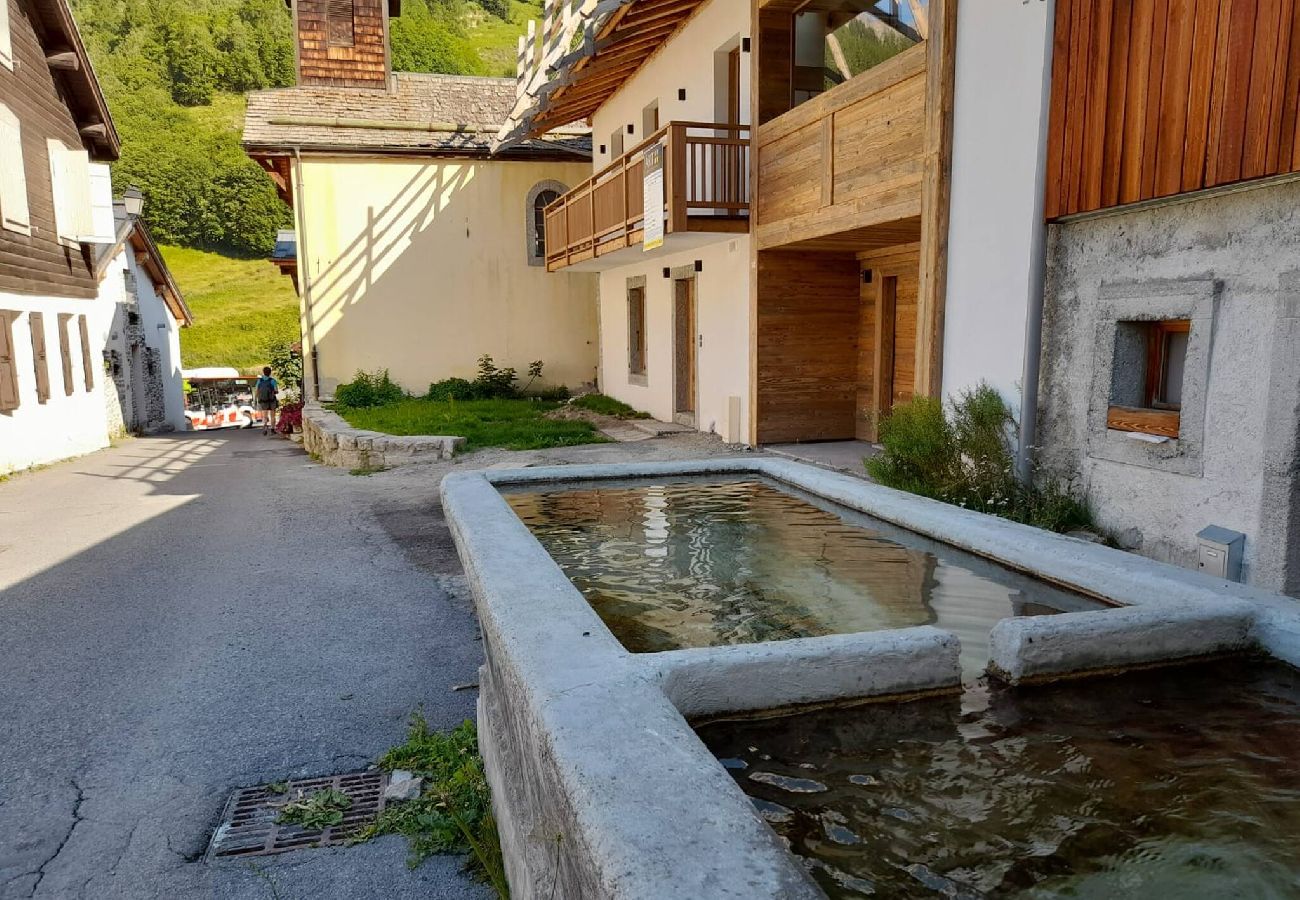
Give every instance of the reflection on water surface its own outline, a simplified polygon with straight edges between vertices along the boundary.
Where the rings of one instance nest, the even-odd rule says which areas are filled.
[[[1172,669],[1031,689],[968,695],[964,711],[959,697],[870,705],[758,720],[714,722],[698,729],[701,737],[832,897],[944,897],[1223,898],[1294,898],[1300,890],[1300,673],[1279,665],[1239,661],[1185,669]]]
[[[688,481],[508,493],[505,498],[625,646],[636,653],[937,624],[962,639],[964,668],[976,674],[986,663],[988,630],[1006,616],[1100,607],[1099,603],[1025,577],[978,558],[848,511],[798,496],[762,481]]]

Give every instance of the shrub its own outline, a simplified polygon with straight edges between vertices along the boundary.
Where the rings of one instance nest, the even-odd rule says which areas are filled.
[[[279,433],[287,435],[292,433],[297,429],[301,429],[303,404],[299,402],[283,405],[279,412],[276,429]]]
[[[547,388],[540,391],[533,395],[537,399],[546,402],[564,402],[570,399],[571,393],[565,384]]]
[[[465,379],[454,377],[431,383],[425,398],[432,401],[465,400],[477,399],[479,395],[475,384]]]
[[[506,399],[516,397],[521,393],[515,384],[517,370],[512,367],[498,368],[490,355],[485,354],[478,359],[478,375],[474,383],[480,399]]]
[[[921,397],[896,408],[879,426],[883,453],[866,461],[867,472],[880,484],[1057,532],[1079,529],[1095,529],[1087,504],[1045,473],[1027,485],[1016,479],[1012,441],[1017,423],[999,394],[989,385],[983,383],[958,397],[947,413],[939,400]]]
[[[358,409],[382,406],[395,403],[405,398],[406,394],[401,387],[391,380],[387,368],[370,373],[358,370],[352,382],[341,384],[335,389],[335,403],[339,406]]]

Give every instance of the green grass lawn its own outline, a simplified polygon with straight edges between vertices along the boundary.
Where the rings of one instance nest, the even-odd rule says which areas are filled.
[[[248,373],[266,364],[267,346],[274,340],[298,341],[299,337],[298,300],[291,281],[265,259],[240,259],[203,251],[169,246],[160,248],[194,316],[195,324],[181,332],[182,359],[184,367],[233,366]]]
[[[516,75],[517,37],[526,31],[527,22],[531,19],[537,21],[540,26],[543,15],[543,5],[541,0],[526,2],[519,0],[510,0],[511,21],[504,21],[474,5],[468,7],[465,23],[467,38],[487,67],[489,75],[512,77]]]
[[[562,404],[532,400],[435,401],[420,399],[409,399],[385,406],[361,409],[340,408],[336,409],[353,427],[396,435],[443,435],[467,437],[466,450],[494,447],[516,450],[540,449],[608,441],[589,422],[578,420],[558,420],[545,418],[545,413],[557,408]]]

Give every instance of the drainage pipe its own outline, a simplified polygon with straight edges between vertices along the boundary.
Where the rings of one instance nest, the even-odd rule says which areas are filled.
[[[1036,167],[1033,224],[1028,261],[1028,288],[1022,378],[1022,391],[1016,469],[1018,480],[1027,484],[1032,478],[1035,446],[1037,439],[1038,392],[1041,360],[1042,323],[1045,287],[1047,227],[1045,212],[1046,186],[1046,164],[1053,56],[1055,2],[1047,5],[1042,72],[1039,79],[1041,86],[1038,149]]]
[[[312,401],[320,402],[320,384],[317,348],[315,342],[312,296],[312,283],[307,242],[303,188],[301,147],[295,145],[292,149],[293,157],[293,188],[299,275],[303,313],[301,325],[304,364],[310,359],[311,369]]]

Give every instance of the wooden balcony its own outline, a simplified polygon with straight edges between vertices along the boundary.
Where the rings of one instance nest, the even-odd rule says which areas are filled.
[[[750,190],[749,185],[750,144],[748,126],[673,121],[547,207],[544,216],[547,271],[556,271],[638,245],[642,241],[645,215],[643,192],[643,152],[654,143],[664,146],[664,217],[665,247],[673,245],[672,235],[686,233],[746,233],[749,229]]]

